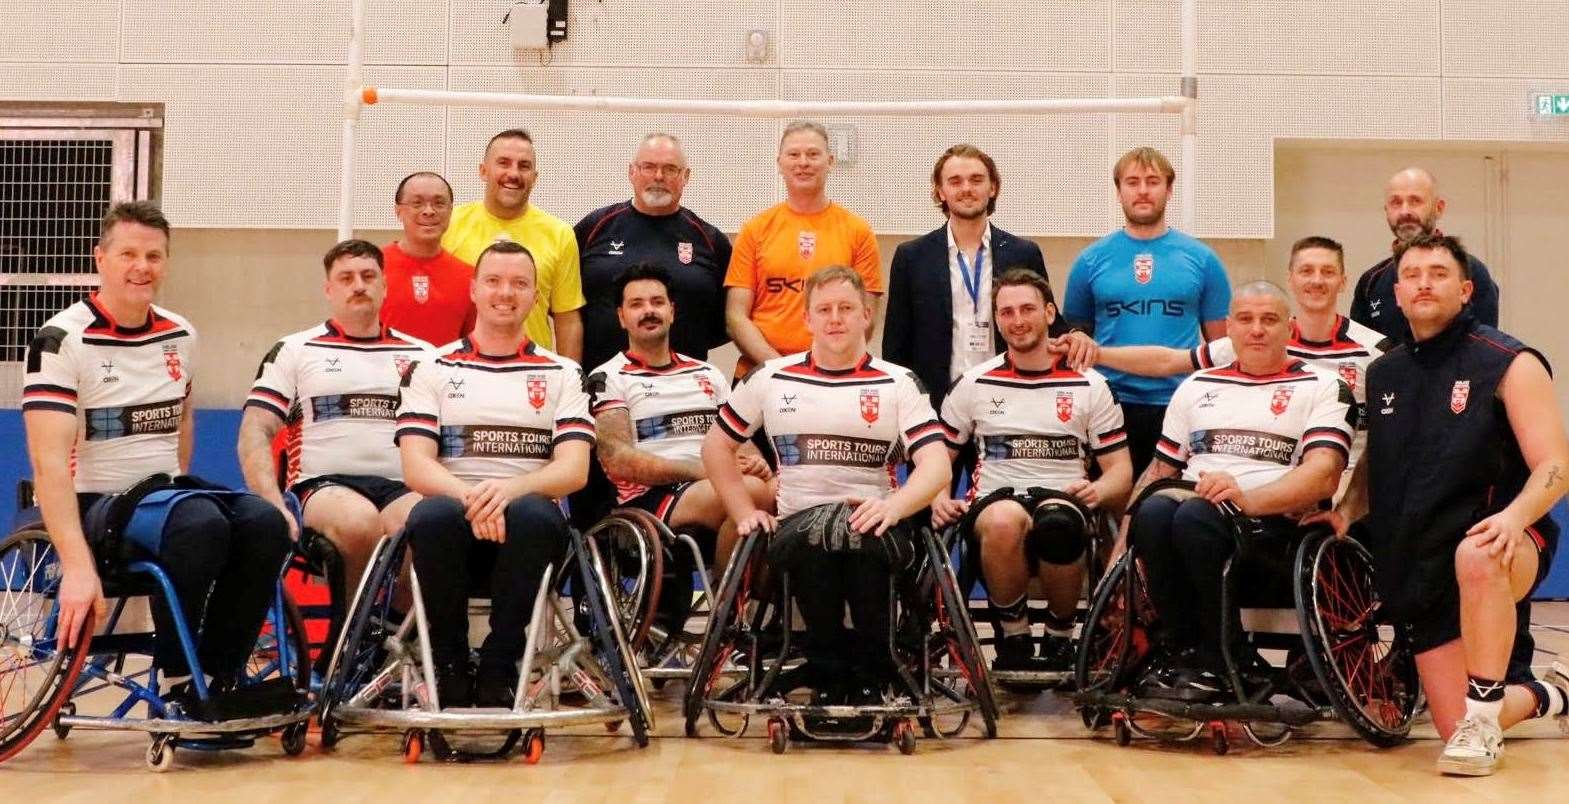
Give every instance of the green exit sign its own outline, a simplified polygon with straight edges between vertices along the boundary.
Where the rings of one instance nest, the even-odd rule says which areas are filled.
[[[1538,117],[1560,117],[1569,118],[1569,93],[1554,94],[1546,93],[1533,93],[1533,112]]]

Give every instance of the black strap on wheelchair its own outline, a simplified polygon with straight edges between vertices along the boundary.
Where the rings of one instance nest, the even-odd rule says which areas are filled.
[[[123,492],[105,495],[94,502],[82,515],[84,534],[97,560],[102,563],[111,563],[124,557],[124,532],[137,506],[150,494],[165,489],[220,490],[224,488],[192,475],[171,476],[165,473],[156,473],[142,479]]]

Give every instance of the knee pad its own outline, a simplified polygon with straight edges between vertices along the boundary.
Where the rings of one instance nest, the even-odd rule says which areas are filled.
[[[1084,553],[1088,545],[1089,520],[1082,506],[1072,501],[1055,497],[1047,497],[1036,504],[1032,512],[1032,526],[1026,537],[1026,550],[1033,558],[1050,564],[1065,565],[1077,561]]]

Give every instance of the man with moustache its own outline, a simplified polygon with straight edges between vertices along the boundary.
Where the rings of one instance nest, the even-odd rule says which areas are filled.
[[[1350,314],[1351,318],[1399,342],[1411,342],[1411,328],[1397,302],[1394,288],[1397,281],[1398,256],[1405,244],[1423,235],[1440,234],[1437,225],[1446,207],[1446,200],[1439,195],[1435,177],[1422,168],[1412,167],[1399,171],[1390,178],[1384,195],[1384,210],[1389,228],[1394,236],[1392,255],[1365,271],[1356,283]],[[1478,321],[1489,326],[1498,326],[1499,291],[1483,262],[1467,252],[1469,273],[1472,278],[1474,292],[1469,302]]]
[[[993,358],[1002,348],[991,315],[992,282],[1005,270],[1019,267],[1045,277],[1046,267],[1039,247],[1030,240],[1019,238],[990,223],[1000,194],[1000,178],[994,159],[974,145],[957,144],[944,151],[932,170],[931,199],[947,217],[945,225],[921,237],[898,245],[892,259],[883,342],[884,359],[912,368],[930,391],[934,407],[940,408],[947,387],[969,369]],[[951,321],[951,326],[933,325]]]
[[[807,350],[812,338],[805,326],[804,282],[816,271],[834,265],[848,266],[860,275],[872,308],[868,328],[876,321],[876,297],[882,290],[877,240],[866,221],[828,199],[826,183],[835,163],[826,129],[816,122],[794,121],[784,128],[776,160],[786,191],[786,199],[744,223],[737,237],[726,277],[726,320],[729,333],[741,353],[735,373],[738,378],[765,361]]]
[[[950,453],[955,456],[965,444],[976,444],[979,458],[974,484],[964,499],[939,499],[933,506],[933,525],[940,528],[962,519],[961,531],[976,544],[997,633],[995,671],[1065,672],[1072,668],[1074,615],[1083,589],[1084,557],[1089,547],[1094,510],[1119,510],[1133,482],[1121,412],[1104,378],[1093,369],[1073,370],[1047,334],[1056,317],[1055,301],[1043,275],[1024,269],[1010,269],[996,278],[991,294],[992,315],[1008,347],[1005,352],[965,371],[950,390],[940,412]],[[1038,577],[1047,600],[1046,636],[1037,650],[1030,628],[1027,594],[1031,576]],[[1092,457],[1100,471],[1093,481],[1085,471]]]
[[[1230,295],[1230,282],[1216,253],[1198,240],[1167,225],[1165,214],[1176,176],[1168,159],[1155,148],[1139,147],[1120,157],[1113,170],[1114,185],[1126,220],[1124,228],[1097,241],[1081,253],[1070,270],[1063,311],[1071,326],[1091,333],[1101,346],[1157,345],[1183,349],[1223,336]],[[1123,408],[1135,473],[1142,472],[1153,455],[1166,405],[1179,382],[1177,378],[1146,378],[1107,369],[1106,376]]]
[[[1433,722],[1446,745],[1436,764],[1443,774],[1490,775],[1503,759],[1503,730],[1525,719],[1555,716],[1564,724],[1569,685],[1569,666],[1556,661],[1543,680],[1510,667],[1512,646],[1518,656],[1519,609],[1549,572],[1560,532],[1549,512],[1569,488],[1569,445],[1546,359],[1534,349],[1480,321],[1469,301],[1474,291],[1467,252],[1455,238],[1432,234],[1414,237],[1399,256],[1395,294],[1413,337],[1372,364],[1367,382],[1371,409],[1367,453],[1337,511],[1321,516],[1342,533],[1360,517],[1359,538],[1372,550],[1383,611],[1406,626]]]
[[[580,310],[585,304],[582,292],[577,242],[571,228],[561,220],[530,203],[531,194],[539,175],[532,136],[524,129],[510,129],[497,134],[488,142],[479,173],[485,184],[484,199],[460,205],[453,211],[451,225],[440,242],[460,261],[473,265],[482,251],[497,241],[511,241],[525,246],[534,257],[538,273],[535,289],[538,302],[532,311],[526,311],[529,341],[575,361],[582,357],[583,330]]]
[[[595,210],[578,222],[574,229],[581,261],[583,290],[588,303],[583,312],[585,332],[584,366],[599,366],[628,345],[624,331],[616,325],[622,300],[615,297],[620,275],[642,262],[657,265],[669,272],[669,300],[681,314],[671,326],[670,347],[696,360],[706,360],[710,350],[728,341],[724,317],[724,276],[731,258],[731,243],[723,233],[682,205],[682,197],[691,173],[680,141],[673,135],[660,132],[643,137],[626,172],[633,191],[631,199]]]
[[[431,345],[379,323],[387,287],[379,248],[363,240],[346,240],[332,247],[323,258],[325,273],[324,292],[331,312],[328,321],[280,339],[262,360],[245,406],[236,449],[248,488],[286,514],[292,530],[298,528],[278,486],[279,466],[271,445],[277,435],[285,434],[284,486],[294,493],[302,506],[304,526],[329,539],[343,560],[345,593],[352,594],[378,539],[399,529],[419,497],[403,485],[401,464],[392,449],[398,393],[404,370],[430,355]]]
[[[453,196],[449,183],[438,173],[422,171],[407,175],[396,188],[394,210],[403,228],[403,238],[382,249],[387,296],[381,307],[381,322],[387,326],[434,345],[443,345],[459,339],[473,327],[474,308],[469,296],[469,284],[473,276],[472,266],[458,259],[441,246],[441,242],[452,220]]]

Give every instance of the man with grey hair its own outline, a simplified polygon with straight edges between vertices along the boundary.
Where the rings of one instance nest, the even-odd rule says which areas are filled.
[[[1406,244],[1423,235],[1442,234],[1437,225],[1446,208],[1446,201],[1439,193],[1435,177],[1424,168],[1410,167],[1397,172],[1387,183],[1384,198],[1386,220],[1394,237],[1390,256],[1365,271],[1356,283],[1350,314],[1352,319],[1400,342],[1411,343],[1412,335],[1408,321],[1395,300],[1396,267]],[[1482,261],[1470,254],[1468,269],[1475,291],[1468,304],[1478,321],[1489,326],[1498,326],[1499,290]]]
[[[691,174],[680,140],[672,134],[657,132],[644,136],[627,168],[632,198],[592,211],[575,225],[585,297],[583,366],[599,366],[627,347],[626,333],[617,322],[616,280],[628,267],[646,262],[662,267],[671,275],[670,298],[678,313],[670,334],[673,350],[701,361],[728,340],[724,318],[724,275],[731,257],[731,244],[726,235],[681,204],[683,192]]]
[[[1225,328],[1237,355],[1234,364],[1195,371],[1177,387],[1168,406],[1153,459],[1137,485],[1137,491],[1159,479],[1180,477],[1194,483],[1198,497],[1181,501],[1161,496],[1151,497],[1125,518],[1119,547],[1131,543],[1139,553],[1162,626],[1156,636],[1159,657],[1140,684],[1142,694],[1192,701],[1213,701],[1228,690],[1221,618],[1231,617],[1232,653],[1241,668],[1251,666],[1236,610],[1224,610],[1221,576],[1236,547],[1226,509],[1257,523],[1251,551],[1240,559],[1251,588],[1285,584],[1268,568],[1288,566],[1291,538],[1302,515],[1334,495],[1351,446],[1354,417],[1351,391],[1335,374],[1312,368],[1286,351],[1291,329],[1288,295],[1279,287],[1258,280],[1234,291]]]

